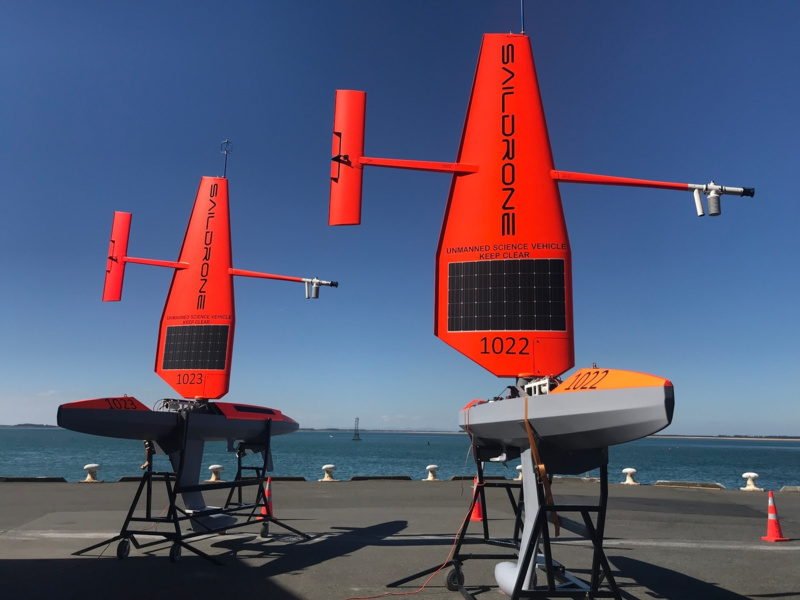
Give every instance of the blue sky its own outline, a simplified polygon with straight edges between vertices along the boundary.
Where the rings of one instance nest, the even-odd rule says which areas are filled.
[[[447,175],[375,169],[365,172],[363,226],[356,228],[328,228],[327,204],[334,89],[367,90],[366,155],[448,161],[455,159],[482,33],[520,31],[519,1],[342,0],[335,2],[30,2],[6,3],[0,30],[3,214],[0,224],[0,423],[55,423],[57,405],[80,399],[129,394],[148,404],[175,394],[153,371],[157,327],[171,275],[166,269],[129,265],[121,304],[100,302],[112,211],[133,212],[130,255],[175,260],[200,176],[222,174],[221,139],[235,142],[229,165],[234,263],[239,268],[341,281],[311,303],[299,285],[237,278],[237,333],[229,400],[277,407],[308,427],[351,426],[357,416],[363,428],[457,429],[458,410],[472,399],[496,395],[507,385],[432,336],[434,255],[450,180]],[[800,77],[800,6],[795,2],[679,1],[667,3],[527,2],[526,13],[557,169],[643,178],[756,187],[756,199],[723,198],[723,217],[697,219],[689,193],[561,184],[573,253],[576,364],[645,371],[670,378],[677,389],[675,419],[667,433],[800,435],[798,396],[800,211],[797,195]]]

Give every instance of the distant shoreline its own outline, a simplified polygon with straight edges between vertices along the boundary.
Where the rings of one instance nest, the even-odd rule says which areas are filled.
[[[800,441],[800,436],[755,436],[733,435],[692,435],[670,434],[656,434],[646,437],[650,438],[673,439],[707,439],[730,440],[773,441]],[[464,431],[424,430],[379,430],[359,429],[359,434],[372,433],[392,433],[415,434],[464,434]],[[350,429],[338,428],[319,429],[308,428],[299,428],[300,432],[336,433],[350,435],[354,432]]]
[[[380,433],[424,434],[439,434],[454,435],[463,434],[466,432],[458,430],[457,431],[449,430],[405,430],[365,429],[359,428],[359,434]],[[306,428],[301,428],[297,431],[303,432],[335,433],[349,435],[353,435],[353,429],[335,428],[322,429]]]
[[[756,436],[734,435],[693,435],[671,434],[653,434],[647,438],[674,439],[697,439],[720,440],[782,441],[789,441],[800,442],[800,436]],[[400,430],[374,429],[360,429],[359,434],[381,433],[416,434],[426,434],[463,435],[465,431],[441,430]],[[25,423],[13,425],[0,425],[0,429],[61,429],[58,425],[36,424]],[[300,428],[299,432],[313,432],[352,435],[353,429],[337,428],[324,428],[320,429],[310,428]]]
[[[647,437],[654,438],[687,439],[707,439],[730,440],[774,441],[800,441],[800,437],[784,436],[755,436],[733,435],[690,435],[668,434],[655,434]]]

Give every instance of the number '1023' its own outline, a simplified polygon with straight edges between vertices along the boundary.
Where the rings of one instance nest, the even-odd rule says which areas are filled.
[[[176,375],[177,379],[177,384],[189,385],[196,384],[203,384],[203,374],[199,372],[197,373],[180,373]]]

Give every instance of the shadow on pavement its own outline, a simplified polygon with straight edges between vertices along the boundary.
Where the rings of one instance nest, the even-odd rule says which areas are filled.
[[[257,591],[257,596],[274,600],[303,600],[303,596],[289,591],[274,581],[275,576],[290,573],[302,573],[314,578],[314,567],[330,560],[352,554],[361,549],[377,544],[408,527],[406,521],[392,521],[362,528],[336,528],[343,531],[301,542],[297,536],[275,536],[273,543],[257,536],[239,537],[220,536],[210,546],[224,551],[210,554],[226,563],[220,567],[188,552],[174,565],[167,557],[167,543],[144,551],[133,550],[128,558],[119,561],[115,555],[116,542],[97,550],[97,554],[79,558],[0,560],[0,597],[12,599],[54,598],[60,600],[109,600],[144,599],[151,600],[189,598],[196,600],[252,597]],[[254,567],[237,560],[239,553],[248,559],[267,561]]]
[[[152,600],[190,598],[194,600],[253,597],[254,591],[258,590],[258,596],[272,600],[303,600],[300,596],[293,594],[260,573],[258,569],[248,569],[235,566],[217,567],[202,559],[185,557],[177,564],[172,564],[166,556],[133,555],[125,560],[119,560],[113,555],[96,558],[40,559],[6,560],[0,561],[0,580],[2,584],[2,597],[10,599],[107,600],[147,599]]]
[[[254,536],[245,540],[221,538],[211,546],[229,550],[234,556],[240,552],[246,552],[250,558],[267,558],[274,555],[276,557],[257,569],[262,576],[267,576],[300,571],[338,557],[346,556],[366,547],[379,545],[381,541],[407,528],[407,521],[391,521],[361,528],[332,528],[343,532],[313,538],[309,541],[299,542],[300,538],[277,536],[277,540],[286,539],[297,540],[297,543],[264,544],[264,539]]]
[[[712,600],[747,600],[748,596],[744,596],[719,587],[715,584],[703,581],[676,571],[627,557],[619,556],[607,556],[608,560],[618,570],[617,579],[621,575],[634,581],[636,586],[645,588],[649,597],[656,599],[679,599],[677,598]],[[635,597],[625,592],[625,585],[618,582],[622,596],[629,599]]]

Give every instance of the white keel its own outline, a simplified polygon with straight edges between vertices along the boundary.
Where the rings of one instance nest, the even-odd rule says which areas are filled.
[[[522,482],[526,516],[522,534],[518,560],[514,562],[507,561],[496,564],[494,573],[497,584],[506,595],[511,596],[513,592],[520,571],[522,560],[529,543],[539,507],[536,479],[531,450],[527,449],[521,453],[521,460],[523,477]],[[535,584],[535,567],[538,551],[538,546],[534,551],[522,588],[524,590],[531,590]],[[538,545],[538,539],[532,541]]]

